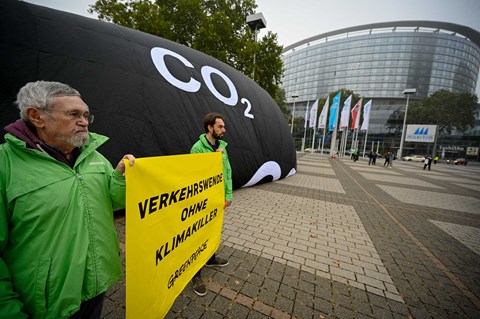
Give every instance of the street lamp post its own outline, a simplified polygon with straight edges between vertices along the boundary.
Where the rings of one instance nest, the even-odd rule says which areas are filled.
[[[247,24],[253,32],[254,34],[254,38],[255,44],[257,41],[257,34],[258,30],[259,30],[266,27],[266,21],[262,13],[254,13],[256,14],[248,15],[246,19]],[[255,80],[255,71],[256,57],[256,53],[254,49],[253,60],[253,64],[252,79]]]
[[[291,96],[293,100],[293,104],[292,117],[291,130],[291,134],[293,135],[294,119],[295,107],[295,103],[296,101],[294,100],[298,98],[298,95],[295,94]]]
[[[407,98],[405,111],[403,124],[402,131],[400,146],[398,154],[398,158],[401,159],[403,156],[403,149],[405,136],[406,122],[407,115],[408,109],[409,100],[409,96],[416,93],[416,88],[411,88],[409,89],[405,89],[403,92],[404,95],[407,95]]]

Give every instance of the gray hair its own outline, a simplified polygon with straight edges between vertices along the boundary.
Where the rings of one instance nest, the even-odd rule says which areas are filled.
[[[81,96],[79,92],[68,85],[59,82],[39,81],[34,82],[29,82],[18,91],[16,103],[20,111],[20,118],[26,122],[30,122],[26,113],[27,108],[32,107],[44,110],[49,108],[55,102],[55,97],[64,96]]]

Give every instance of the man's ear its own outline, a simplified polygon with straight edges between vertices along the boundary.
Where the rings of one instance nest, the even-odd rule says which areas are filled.
[[[37,128],[41,128],[45,126],[45,118],[44,120],[45,115],[44,113],[39,110],[40,109],[29,107],[31,108],[27,108],[26,113],[27,116],[32,124]]]

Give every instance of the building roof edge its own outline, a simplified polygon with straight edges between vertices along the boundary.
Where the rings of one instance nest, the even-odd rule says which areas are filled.
[[[372,29],[376,29],[393,27],[419,27],[436,28],[451,31],[462,35],[469,39],[480,48],[480,32],[472,28],[466,26],[448,22],[431,21],[423,20],[410,20],[406,21],[399,21],[375,23],[345,28],[320,34],[312,37],[310,37],[287,46],[283,49],[282,53],[285,53],[289,51],[305,44],[329,37],[346,33]]]

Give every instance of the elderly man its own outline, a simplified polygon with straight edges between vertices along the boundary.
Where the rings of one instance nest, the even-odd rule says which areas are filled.
[[[125,167],[123,159],[129,159],[129,165],[134,165],[135,157],[129,154],[124,156],[114,170],[106,158],[95,150],[109,138],[89,132],[88,128],[93,118],[78,91],[65,84],[54,82],[39,81],[29,83],[22,87],[17,96],[17,104],[22,118],[6,127],[5,144],[0,145],[0,318],[100,318],[105,292],[122,276],[117,234],[113,222],[113,211],[125,207]]]

